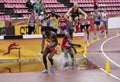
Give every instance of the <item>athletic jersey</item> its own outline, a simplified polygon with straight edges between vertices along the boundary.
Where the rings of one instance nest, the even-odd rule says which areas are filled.
[[[85,25],[86,24],[86,20],[85,19],[81,19],[81,25]]]
[[[86,24],[89,25],[91,24],[92,18],[88,17],[86,21]]]
[[[29,19],[29,25],[32,27],[36,26],[35,25],[35,19]]]
[[[66,28],[67,20],[66,18],[60,18],[59,21],[60,28]]]
[[[43,37],[46,39],[47,43],[46,48],[49,46],[53,45],[57,42],[54,41],[54,37],[55,33],[52,31],[50,31],[50,36],[48,37],[45,33],[44,31],[43,33]],[[48,49],[51,50],[51,51],[57,48],[55,47],[57,46],[54,46]]]
[[[73,39],[73,37],[69,37],[68,40],[66,37],[68,36],[66,34],[62,42],[62,49],[66,49],[71,47],[71,46],[68,41],[69,40],[71,43]]]
[[[92,15],[94,16],[94,21],[100,21],[100,16],[97,14]]]
[[[103,11],[102,15],[102,19],[103,21],[107,21],[107,13],[104,13]]]
[[[52,18],[52,16],[49,18],[50,22],[50,26],[56,29],[58,28],[58,18],[57,20],[56,16],[53,16]]]
[[[76,12],[74,12],[74,8],[73,7],[71,13],[73,14],[71,15],[73,18],[77,16],[79,16],[79,13],[80,15],[78,8]]]
[[[54,38],[53,40],[55,33],[52,31],[50,31],[50,35],[48,36],[44,33],[46,32],[43,32],[43,36],[46,40],[48,42],[54,42]]]

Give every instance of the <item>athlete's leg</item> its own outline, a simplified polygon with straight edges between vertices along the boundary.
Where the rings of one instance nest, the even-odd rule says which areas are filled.
[[[87,35],[87,40],[89,40],[89,29],[90,25],[86,25],[86,29]]]
[[[55,49],[51,51],[48,57],[49,61],[50,61],[51,65],[50,69],[52,73],[54,71],[54,67],[53,58],[54,54],[58,51]]]
[[[108,32],[108,25],[106,24],[105,26],[106,30],[106,35]]]
[[[64,52],[65,62],[64,67],[67,67],[68,65],[68,49],[64,49],[63,52]]]
[[[70,27],[74,28],[75,24],[74,18],[70,16],[69,19]]]
[[[103,20],[100,25],[102,27],[100,27],[102,31],[100,32],[103,33],[104,31],[104,27]]]
[[[58,51],[56,49],[52,51],[51,51],[48,57],[49,61],[50,61],[51,65],[55,65],[53,63],[53,58],[54,54]]]
[[[74,55],[71,47],[70,49],[69,47],[68,52],[70,54],[72,61],[72,67],[74,70]]]
[[[98,25],[94,24],[94,33],[96,37],[96,32],[97,26]]]
[[[85,25],[81,25],[80,28],[81,32],[83,32],[84,26]]]
[[[75,23],[75,26],[78,25],[78,21],[79,17],[77,15],[74,19]]]
[[[49,52],[49,49],[46,48],[43,53],[43,61],[45,68],[46,69],[42,72],[46,72],[44,73],[48,72],[47,61],[47,59],[46,58]]]
[[[108,28],[107,21],[105,21],[105,26],[104,24],[106,31],[106,35],[108,32]]]
[[[97,35],[97,31],[99,31],[100,21],[95,21],[94,24],[94,30],[95,38]]]

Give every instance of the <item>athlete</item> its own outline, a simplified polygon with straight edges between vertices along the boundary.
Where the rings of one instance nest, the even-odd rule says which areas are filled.
[[[58,25],[58,20],[60,16],[53,10],[51,10],[48,21],[49,25],[55,33],[57,33]]]
[[[81,26],[80,27],[82,33],[84,29],[85,31],[86,20],[84,14],[83,13],[80,20],[80,24]]]
[[[84,14],[86,19],[87,15],[82,9],[80,9],[77,2],[76,2],[72,5],[74,6],[70,8],[66,14],[66,17],[69,17],[69,19],[71,23],[73,26],[73,27],[77,25],[78,25],[78,20],[82,13],[83,14]]]
[[[47,58],[46,57],[48,56],[48,58],[51,64],[50,71],[53,72],[54,71],[54,67],[53,58],[54,54],[57,52],[56,47],[58,43],[57,37],[55,32],[51,31],[49,26],[45,27],[44,29],[42,43],[42,48],[41,53],[43,53],[43,61],[45,68],[46,69],[41,72],[46,73],[48,73]],[[47,42],[46,47],[45,44],[45,39]],[[47,55],[49,54],[49,56]]]
[[[101,33],[105,32],[103,31],[106,30],[106,35],[108,32],[108,28],[107,24],[108,18],[109,17],[106,10],[103,10],[102,15],[102,20],[101,24],[102,32]]]
[[[80,44],[76,44],[72,43],[73,38],[73,34],[74,30],[73,28],[69,28],[69,30],[67,34],[66,33],[63,39],[61,47],[62,47],[62,52],[63,50],[66,60],[68,57],[68,52],[72,60],[72,64],[70,65],[72,65],[72,69],[74,69],[74,56],[73,52],[74,49],[75,54],[76,52],[76,50],[74,46],[82,47],[81,46]],[[66,61],[65,63],[65,67],[66,67],[68,63]],[[73,50],[71,49],[73,48]]]
[[[89,34],[91,33],[89,33],[92,22],[93,19],[91,14],[89,12],[86,20],[86,28],[87,36],[87,40],[89,40]]]
[[[97,35],[96,31],[99,30],[100,27],[101,15],[98,11],[98,10],[97,8],[93,14],[94,22],[94,31],[95,37],[97,36],[96,33]]]
[[[87,40],[89,40],[89,30],[91,23],[91,16],[92,15],[88,14],[86,19],[85,19],[84,13],[81,17],[80,21],[81,27],[80,25],[81,31],[82,33],[83,31],[83,30],[87,32]]]
[[[67,20],[65,16],[64,18],[64,14],[62,14],[59,20],[59,22],[60,34],[65,34],[65,30],[67,29]]]

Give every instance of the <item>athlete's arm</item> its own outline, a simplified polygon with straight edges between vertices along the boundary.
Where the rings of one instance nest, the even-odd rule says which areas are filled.
[[[52,46],[57,46],[58,42],[56,33],[55,35],[54,33],[54,38],[55,44]]]
[[[80,7],[78,11],[85,15],[85,20],[87,17],[87,15]]]
[[[77,51],[75,47],[73,45],[72,47],[75,53],[77,53]]]
[[[75,44],[71,42],[73,41],[70,41],[69,37],[71,36],[67,34],[66,37],[68,42],[72,47],[75,46],[81,47],[81,45],[79,44]]]
[[[66,18],[70,16],[71,16],[71,14],[72,8],[70,8],[66,14],[65,16]]]
[[[68,43],[72,46],[76,46],[81,47],[81,45],[79,44],[75,44],[71,42]]]

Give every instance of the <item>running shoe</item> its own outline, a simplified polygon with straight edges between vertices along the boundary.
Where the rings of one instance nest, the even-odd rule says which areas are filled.
[[[43,73],[48,73],[48,70],[46,69],[41,72]]]
[[[52,72],[54,72],[54,65],[51,65],[50,70]]]

